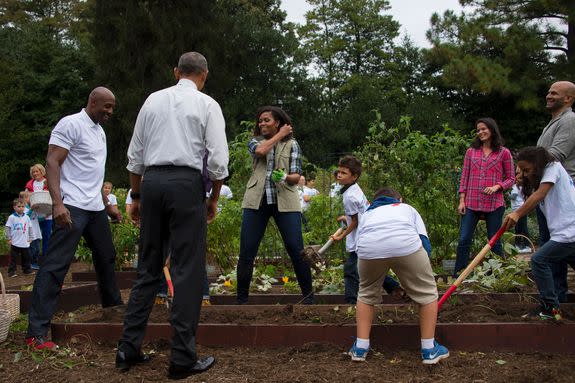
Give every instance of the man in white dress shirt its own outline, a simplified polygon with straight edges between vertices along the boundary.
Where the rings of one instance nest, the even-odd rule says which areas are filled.
[[[202,92],[208,73],[207,60],[198,52],[189,52],[182,55],[174,72],[178,83],[174,86],[155,92],[148,97],[138,115],[128,152],[132,205],[132,219],[141,221],[141,243],[138,264],[138,278],[132,290],[125,317],[123,334],[120,340],[116,357],[116,367],[125,372],[132,366],[147,360],[141,349],[148,318],[161,282],[163,262],[164,244],[169,238],[174,296],[171,319],[174,332],[168,376],[173,379],[179,379],[208,370],[216,360],[212,357],[198,359],[195,347],[195,338],[201,307],[206,245],[207,224],[215,218],[221,186],[228,173],[228,151],[223,114],[217,102]],[[213,183],[211,196],[206,200],[206,192],[202,177],[203,159],[207,152],[207,173]]]

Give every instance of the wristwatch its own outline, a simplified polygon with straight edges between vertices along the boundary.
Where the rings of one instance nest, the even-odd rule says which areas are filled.
[[[131,198],[134,200],[140,199],[140,193],[138,192],[131,191],[130,194]]]

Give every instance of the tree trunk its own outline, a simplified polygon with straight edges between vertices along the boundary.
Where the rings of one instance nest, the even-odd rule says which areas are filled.
[[[565,2],[567,10],[568,23],[567,42],[567,48],[568,72],[571,77],[571,81],[575,81],[575,1],[571,0],[566,0]]]

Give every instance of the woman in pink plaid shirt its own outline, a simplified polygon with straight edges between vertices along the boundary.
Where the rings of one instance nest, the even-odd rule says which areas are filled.
[[[477,224],[480,218],[485,218],[488,237],[491,238],[497,231],[501,225],[505,207],[503,192],[514,185],[514,164],[510,151],[503,146],[503,141],[496,123],[492,118],[480,118],[476,122],[477,135],[465,154],[459,190],[460,198],[458,212],[462,215],[459,240],[454,275],[467,266],[472,239]],[[499,240],[492,250],[498,254],[502,255],[502,247]]]

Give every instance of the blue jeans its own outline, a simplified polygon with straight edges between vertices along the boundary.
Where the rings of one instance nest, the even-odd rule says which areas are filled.
[[[485,217],[487,229],[488,240],[496,234],[502,224],[502,220],[505,208],[502,206],[491,212],[484,212],[476,211],[466,208],[466,211],[461,220],[459,242],[457,248],[456,262],[454,272],[454,277],[469,264],[469,254],[474,232],[482,213]],[[502,255],[502,246],[500,241],[499,240],[491,250],[498,255]]]
[[[47,253],[51,236],[52,234],[53,224],[53,220],[51,219],[45,220],[47,219],[44,220],[39,222],[40,227],[42,236],[42,256],[45,256]]]
[[[356,304],[359,287],[359,277],[357,265],[358,261],[357,252],[349,252],[347,259],[344,265],[344,299],[347,304]],[[387,294],[391,294],[400,284],[393,278],[386,274],[383,284],[383,287]]]
[[[40,244],[41,240],[39,239],[35,239],[30,243],[29,252],[32,266],[33,265],[38,265],[39,261],[40,248]]]
[[[259,248],[260,243],[263,237],[270,217],[273,217],[281,235],[286,249],[291,259],[298,282],[304,298],[302,303],[313,304],[313,293],[311,272],[310,268],[301,255],[303,248],[301,212],[279,212],[276,204],[269,205],[264,203],[259,209],[243,209],[240,242],[240,251],[237,269],[237,300],[239,304],[247,304],[249,293],[249,287],[252,279],[254,262]]]
[[[567,280],[567,274],[568,270],[566,262],[561,261],[557,262],[553,262],[551,266],[556,293],[560,302],[566,302],[567,300],[568,285]],[[550,240],[550,233],[548,227],[546,218],[541,209],[537,206],[536,210],[539,233],[539,238],[538,245],[541,247]]]
[[[549,240],[535,252],[531,259],[532,274],[539,290],[540,298],[543,305],[548,308],[555,307],[559,307],[560,301],[555,287],[552,269],[553,265],[560,263],[568,264],[575,269],[575,242],[571,243],[561,243]]]

